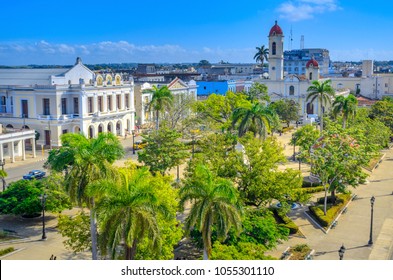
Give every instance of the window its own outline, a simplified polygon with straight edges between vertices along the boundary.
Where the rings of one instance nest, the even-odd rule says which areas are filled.
[[[129,94],[125,94],[125,107],[128,108],[129,108]]]
[[[294,87],[292,84],[289,88],[289,95],[294,95]]]
[[[309,73],[309,80],[312,80],[312,73]]]
[[[102,96],[98,96],[98,111],[101,112],[103,111],[103,104],[102,99],[103,97]]]
[[[62,134],[64,134],[68,133],[68,130],[66,129],[64,130],[62,130]]]
[[[46,115],[50,115],[50,99],[48,98],[44,98],[43,101],[43,114]]]
[[[88,113],[93,113],[93,97],[88,97]]]
[[[68,114],[67,113],[67,98],[62,98],[61,101],[62,115]]]
[[[79,114],[79,99],[78,97],[74,97],[73,100],[74,110],[74,114]]]
[[[119,109],[121,108],[121,95],[116,95],[116,108]]]
[[[107,107],[108,111],[112,111],[112,97],[113,96],[109,95],[107,97]]]
[[[273,42],[272,45],[272,55],[276,55],[276,42]]]
[[[385,87],[388,87],[388,83],[385,83]]]
[[[21,100],[22,104],[22,118],[28,118],[28,100]]]

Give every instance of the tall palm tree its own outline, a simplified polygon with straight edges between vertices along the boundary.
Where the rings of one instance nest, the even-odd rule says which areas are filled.
[[[334,102],[333,103],[333,113],[336,118],[338,114],[342,114],[343,120],[342,126],[344,130],[345,129],[347,120],[353,118],[356,114],[358,102],[355,96],[351,94],[346,97],[342,96],[337,96]]]
[[[258,61],[260,61],[263,68],[263,65],[265,60],[268,61],[269,49],[263,45],[260,47],[256,47],[257,52],[256,53],[254,56],[254,58],[258,64]]]
[[[77,203],[81,206],[85,203],[90,209],[90,218],[92,242],[92,258],[97,260],[97,246],[96,221],[94,207],[95,202],[93,196],[86,194],[86,188],[95,181],[114,177],[116,174],[112,166],[113,162],[118,159],[122,158],[124,154],[124,150],[119,141],[112,133],[100,133],[97,138],[88,139],[83,134],[74,134],[70,133],[61,135],[62,146],[60,149],[51,151],[45,166],[59,172],[65,172],[65,187],[70,196],[71,200]]]
[[[334,90],[331,86],[331,80],[326,80],[322,82],[321,83],[317,80],[313,81],[311,86],[307,89],[308,94],[306,100],[306,101],[315,102],[313,101],[318,100],[319,107],[320,121],[320,130],[322,133],[323,129],[323,116],[324,112],[322,112],[323,108],[324,105],[331,104],[331,101],[335,94]]]
[[[275,112],[268,107],[260,103],[253,103],[250,108],[240,107],[235,109],[232,116],[232,126],[234,127],[236,123],[240,122],[238,129],[238,134],[241,138],[246,132],[250,130],[254,132],[254,136],[258,135],[265,137],[270,128],[274,122]]]
[[[170,107],[173,103],[174,97],[172,93],[168,88],[169,87],[165,86],[158,88],[157,86],[153,86],[153,88],[148,90],[143,91],[152,94],[152,98],[148,106],[149,106],[149,110],[154,110],[156,114],[156,128],[158,131],[159,127],[159,113]]]
[[[139,169],[119,169],[120,176],[119,180],[105,180],[91,185],[88,191],[102,198],[97,203],[96,208],[99,219],[100,237],[100,247],[104,255],[109,250],[113,259],[115,258],[117,246],[123,243],[125,250],[125,259],[130,260],[134,259],[139,241],[146,237],[151,241],[150,246],[157,251],[160,247],[160,233],[157,218],[157,214],[164,214],[160,217],[169,217],[169,210],[165,205],[159,204],[158,199],[154,191],[151,181],[152,176],[146,167]]]
[[[237,191],[229,180],[221,178],[215,177],[207,167],[203,165],[197,165],[192,175],[186,181],[184,185],[180,190],[179,194],[181,199],[180,204],[182,207],[188,201],[192,201],[192,206],[189,214],[186,220],[186,230],[191,230],[194,226],[201,232],[204,246],[203,256],[205,260],[211,256],[212,244],[211,240],[212,226],[215,226],[219,238],[225,238],[232,225],[238,233],[241,229],[241,214],[242,210],[238,198]]]

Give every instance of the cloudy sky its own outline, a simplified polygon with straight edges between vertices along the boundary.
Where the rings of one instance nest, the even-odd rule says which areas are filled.
[[[205,59],[215,63],[221,60],[233,62],[252,62],[256,46],[267,45],[269,31],[276,19],[283,30],[285,37],[285,49],[296,49],[300,47],[300,37],[304,35],[306,48],[327,48],[330,52],[332,60],[351,60],[358,61],[364,59],[393,60],[393,17],[390,13],[393,9],[393,1],[381,0],[368,1],[348,0],[259,0],[236,1],[212,0],[186,1],[145,1],[119,0],[115,1],[67,0],[20,0],[2,2],[0,42],[0,65],[55,64],[73,64],[77,56],[81,56],[85,63],[160,62],[178,63],[183,62],[196,62]],[[291,29],[293,41],[290,45]]]

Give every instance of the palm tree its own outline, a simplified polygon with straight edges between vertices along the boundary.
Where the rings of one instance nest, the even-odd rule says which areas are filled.
[[[180,204],[182,207],[189,200],[193,203],[189,214],[186,220],[186,230],[190,231],[195,226],[201,232],[204,246],[203,256],[205,260],[211,256],[212,244],[211,240],[212,228],[214,224],[219,238],[225,238],[232,224],[237,232],[241,231],[241,207],[238,200],[237,191],[229,180],[217,177],[215,177],[207,167],[203,165],[197,165],[192,175],[186,181],[184,185],[180,190],[179,194],[181,199]]]
[[[311,86],[307,89],[308,94],[306,100],[307,101],[313,102],[317,99],[318,100],[320,116],[320,130],[322,133],[323,129],[323,113],[325,112],[322,112],[323,105],[330,104],[333,97],[334,97],[335,93],[334,89],[331,86],[331,80],[326,80],[322,82],[316,80],[314,81],[313,81]]]
[[[353,118],[356,114],[358,101],[354,95],[351,94],[346,97],[342,96],[337,96],[334,102],[333,103],[333,113],[335,117],[341,113],[343,117],[343,119],[342,128],[345,129],[347,120]]]
[[[160,233],[157,218],[157,214],[162,214],[164,218],[169,217],[169,209],[164,205],[158,203],[158,199],[153,189],[153,185],[151,181],[152,176],[146,167],[139,169],[119,169],[120,176],[119,180],[105,180],[91,185],[88,191],[102,198],[97,203],[96,210],[100,221],[99,225],[100,231],[100,247],[104,255],[109,250],[113,259],[115,258],[117,246],[123,243],[125,250],[125,259],[130,260],[134,259],[139,241],[146,237],[150,240],[151,247],[157,251],[160,247]]]
[[[174,96],[167,86],[165,86],[158,88],[157,86],[153,86],[153,88],[148,90],[143,91],[152,94],[152,98],[149,104],[148,103],[149,109],[150,110],[155,110],[156,114],[156,128],[158,131],[159,127],[159,113],[170,107],[173,103]]]
[[[254,132],[254,136],[258,135],[256,134],[263,135],[265,137],[270,128],[273,124],[275,119],[275,112],[266,106],[262,104],[258,103],[253,103],[251,108],[240,107],[235,109],[232,116],[232,126],[234,127],[236,123],[240,122],[238,129],[238,134],[241,138],[246,132],[250,130]]]
[[[122,158],[124,154],[124,150],[119,141],[112,133],[100,133],[97,138],[88,139],[83,134],[74,134],[70,133],[61,135],[62,146],[60,149],[51,151],[45,166],[59,172],[65,172],[65,186],[66,190],[69,194],[72,201],[76,202],[81,206],[85,203],[90,209],[90,219],[92,242],[92,258],[97,260],[97,246],[96,221],[94,207],[95,202],[94,197],[87,194],[86,189],[89,185],[98,180],[105,178],[113,178],[116,174],[111,164],[116,160]]]
[[[263,65],[265,60],[268,61],[269,49],[263,45],[260,47],[256,47],[257,51],[255,55],[254,54],[254,58],[258,64],[258,61],[260,61],[263,68]]]

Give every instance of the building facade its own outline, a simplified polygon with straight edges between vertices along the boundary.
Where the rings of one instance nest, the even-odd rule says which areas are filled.
[[[61,146],[60,136],[67,132],[82,133],[89,137],[95,137],[101,132],[111,132],[122,137],[126,133],[130,133],[134,128],[134,118],[135,114],[134,103],[134,80],[124,81],[120,75],[107,74],[103,75],[94,73],[84,65],[79,57],[74,66],[69,69],[64,68],[56,69],[0,69],[0,123],[9,128],[28,128],[36,130],[39,135],[37,144],[52,147]]]
[[[320,69],[320,73],[325,76],[329,74],[330,57],[328,49],[312,48],[307,49],[301,49],[286,51],[284,51],[284,72],[288,74],[304,75],[306,71],[306,65],[309,60],[313,58],[318,62]]]

